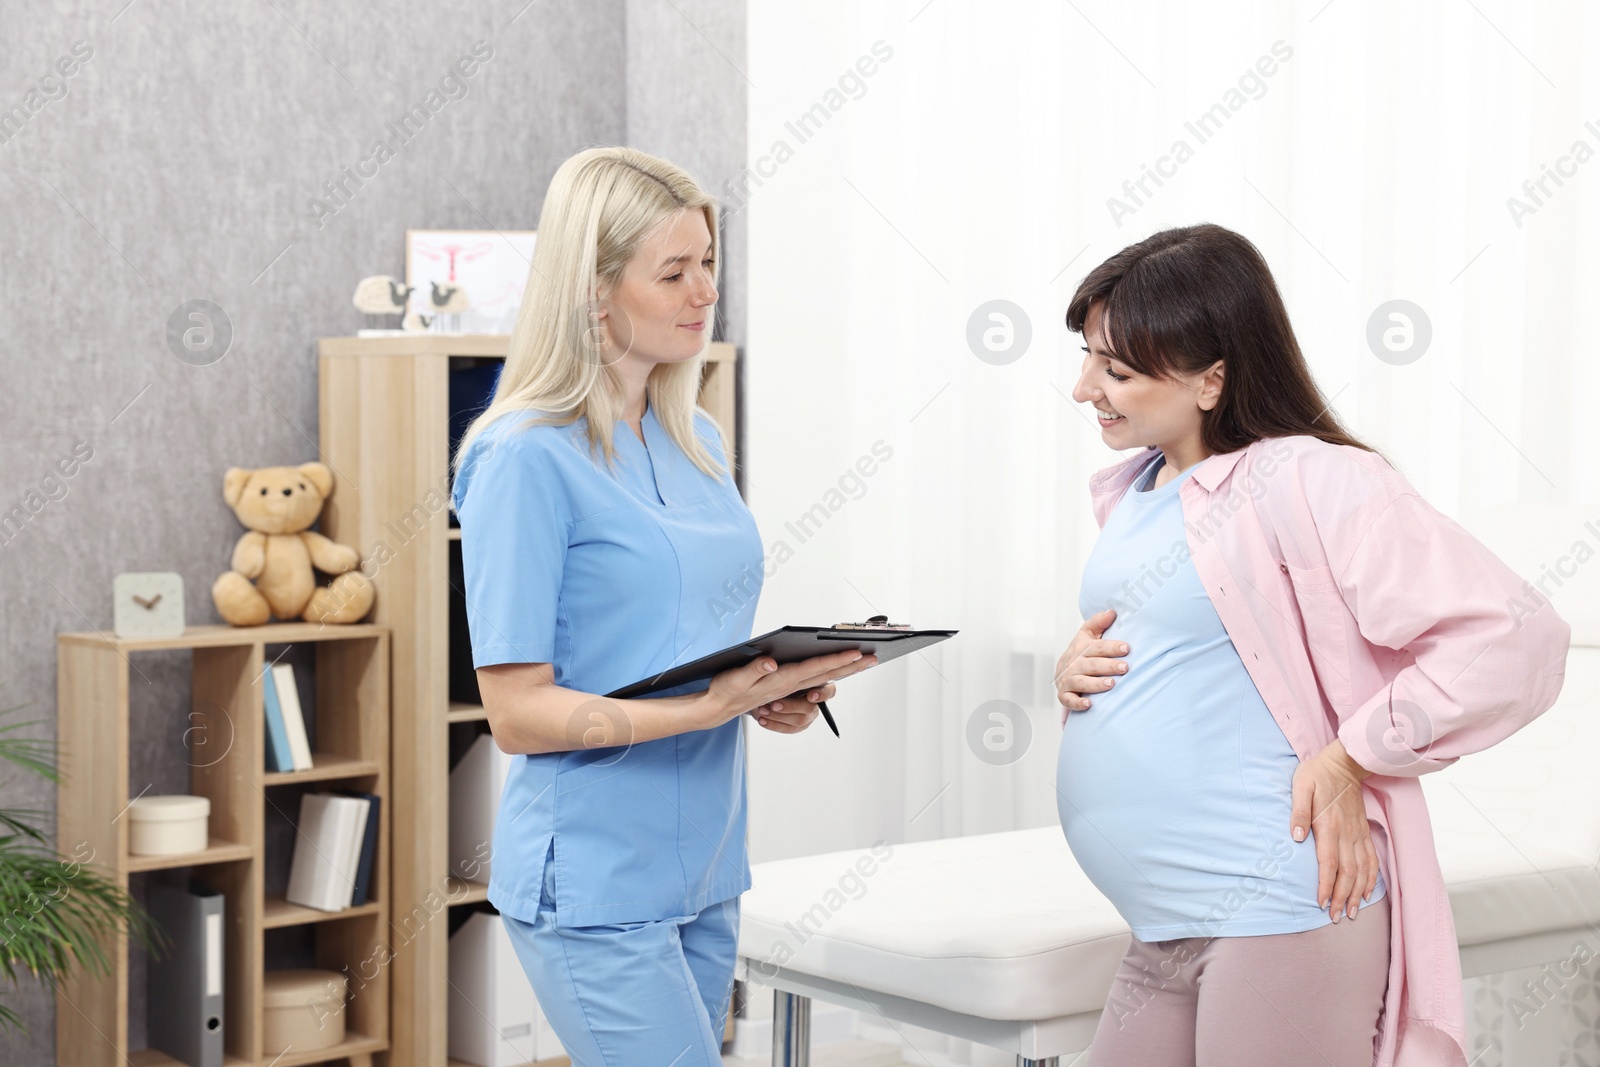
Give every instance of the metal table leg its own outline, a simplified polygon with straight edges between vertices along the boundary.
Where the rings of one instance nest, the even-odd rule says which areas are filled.
[[[811,998],[775,989],[774,997],[772,1067],[809,1067]]]

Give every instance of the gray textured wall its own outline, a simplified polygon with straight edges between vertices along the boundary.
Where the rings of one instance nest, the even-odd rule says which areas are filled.
[[[110,626],[110,583],[120,570],[176,570],[185,577],[190,622],[216,621],[208,590],[241,531],[219,495],[224,468],[314,459],[318,435],[314,340],[363,325],[348,298],[360,276],[402,272],[405,228],[533,228],[548,177],[567,154],[594,143],[630,143],[680,161],[714,190],[744,161],[744,5],[736,0],[562,0],[374,4],[137,2],[35,4],[0,0],[5,37],[0,66],[0,511],[27,511],[21,530],[0,532],[0,707],[27,705],[18,717],[47,720],[32,732],[46,737],[54,716],[54,633]],[[186,655],[144,656],[132,678],[133,790],[182,791],[188,778],[182,739],[189,699]],[[482,40],[494,56],[331,217],[315,220],[307,204],[344,165],[354,166],[397,119]],[[211,366],[180,362],[165,343],[168,315],[194,298],[220,304],[233,324],[231,349]],[[32,1034],[0,1033],[0,1064],[41,1067],[53,1061],[53,997],[41,987],[0,985],[0,1001],[25,1017]],[[725,261],[724,336],[743,343],[743,220],[732,219]],[[36,779],[0,768],[0,806],[41,809],[53,826],[54,790]],[[63,478],[57,466],[76,449],[91,456]]]
[[[743,280],[746,228],[738,197],[730,199],[724,189],[737,180],[745,165],[747,83],[744,3],[735,0],[627,0],[627,137],[633,147],[667,157],[687,169],[709,192],[723,200],[724,262],[719,304],[721,337],[743,348],[745,294]]]

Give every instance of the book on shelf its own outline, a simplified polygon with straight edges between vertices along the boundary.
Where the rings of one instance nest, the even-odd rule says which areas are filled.
[[[373,794],[349,790],[339,790],[340,795],[362,799],[370,803],[363,834],[350,906],[356,907],[366,904],[369,899],[379,833],[380,811],[380,798]]]
[[[285,772],[295,770],[293,755],[277,692],[273,671],[269,669],[262,672],[264,714],[266,738],[266,768],[268,772]]]
[[[313,768],[312,754],[292,664],[278,663],[271,668],[276,684],[278,700],[293,758],[293,770],[309,770]]]
[[[447,682],[449,699],[454,702],[482,706],[481,692],[474,667],[470,636],[470,628],[464,592],[466,585],[464,566],[463,547],[461,541],[450,541],[448,545],[448,617],[447,628],[449,645]]]
[[[366,830],[371,804],[366,798],[348,798],[360,807],[353,814],[355,826],[350,838],[350,843],[341,872],[341,898],[344,909],[350,907],[354,898],[355,887],[359,874],[363,840],[366,835]]]
[[[486,409],[493,399],[505,361],[496,357],[451,359],[448,374],[447,398],[449,446],[447,456],[453,458],[461,440],[472,421]],[[453,528],[460,525],[452,507],[447,524]]]
[[[371,802],[363,797],[342,796],[331,793],[308,793],[302,796],[294,850],[286,898],[290,903],[330,912],[342,911],[351,906],[363,843],[367,829]]]

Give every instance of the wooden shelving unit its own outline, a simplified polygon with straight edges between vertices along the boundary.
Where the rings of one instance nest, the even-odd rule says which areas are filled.
[[[448,876],[448,755],[451,726],[486,722],[482,708],[449,700],[449,544],[460,536],[449,524],[449,385],[452,362],[505,358],[509,336],[419,335],[412,337],[328,338],[319,342],[321,459],[333,468],[340,483],[321,516],[322,532],[370,557],[383,545],[374,620],[391,627],[394,637],[391,773],[403,787],[394,793],[394,818],[406,830],[395,838],[391,888],[392,914],[405,919],[484,901],[487,887]],[[448,922],[421,921],[410,939],[396,938],[392,975],[391,1058],[396,1067],[456,1067],[447,1056]],[[734,425],[735,351],[730,344],[712,344],[699,400],[731,437]]]
[[[390,632],[383,625],[326,626],[293,622],[255,627],[200,626],[174,638],[122,639],[103,633],[58,634],[58,735],[64,775],[58,794],[58,846],[66,853],[87,845],[94,864],[126,887],[135,874],[188,868],[193,879],[225,894],[224,985],[226,1064],[235,1067],[275,1067],[336,1061],[365,1065],[389,1047],[389,981],[385,970],[369,976],[362,962],[376,957],[388,939],[390,844],[389,750]],[[135,856],[128,852],[130,788],[128,711],[131,658],[150,651],[189,651],[192,662],[192,712],[174,738],[189,730],[222,748],[221,756],[192,761],[190,792],[210,798],[210,846],[202,852],[172,856]],[[349,785],[381,797],[380,824],[370,903],[335,914],[311,910],[264,895],[265,821],[271,788],[307,781]],[[350,972],[353,995],[346,1008],[346,1041],[334,1048],[267,1057],[262,1052],[264,931],[302,925],[312,928],[317,966]],[[181,1067],[178,1061],[155,1049],[128,1050],[129,948],[124,937],[105,947],[113,965],[110,975],[96,978],[79,973],[58,990],[56,1062],[64,1067]],[[262,672],[272,660],[267,648],[311,643],[315,651],[315,735],[318,767],[291,775],[265,773]]]

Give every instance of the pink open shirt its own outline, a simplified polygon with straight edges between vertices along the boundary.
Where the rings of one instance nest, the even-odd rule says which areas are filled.
[[[1449,900],[1434,848],[1430,821],[1418,777],[1499,742],[1554,704],[1563,681],[1571,628],[1503,562],[1458,524],[1429,505],[1404,478],[1374,453],[1305,436],[1266,439],[1202,461],[1180,489],[1189,547],[1199,578],[1267,706],[1302,761],[1339,737],[1354,760],[1375,773],[1364,784],[1366,806],[1391,901],[1392,932],[1389,983],[1374,1061],[1378,1067],[1463,1067],[1467,1062],[1459,957]],[[1147,454],[1140,453],[1095,473],[1089,485],[1096,519],[1102,527]]]

